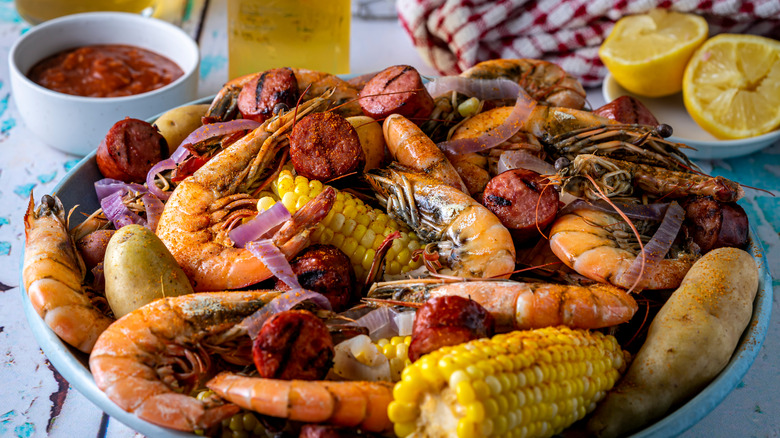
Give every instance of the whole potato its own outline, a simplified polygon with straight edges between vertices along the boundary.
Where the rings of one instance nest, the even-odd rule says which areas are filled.
[[[201,119],[209,108],[209,104],[197,104],[181,106],[170,110],[161,115],[154,123],[169,145],[170,154],[174,153],[184,139],[193,131],[202,125]]]
[[[671,409],[688,400],[719,374],[728,363],[744,330],[749,323],[758,286],[758,270],[755,262],[748,252],[734,248],[720,248],[706,254],[692,266],[679,287],[663,306],[649,327],[647,338],[620,382],[597,407],[587,426],[590,432],[599,437],[613,437],[622,436],[659,418]]]
[[[128,225],[119,229],[111,238],[106,249],[104,262],[105,292],[108,302],[116,317],[119,318],[144,305],[160,298],[176,296],[192,293],[193,289],[187,277],[163,243],[152,231],[139,225]]]
[[[378,122],[372,118],[367,116],[353,116],[346,119],[357,132],[361,146],[366,157],[366,162],[364,170],[367,170],[380,167],[385,156],[386,147],[382,128]]]

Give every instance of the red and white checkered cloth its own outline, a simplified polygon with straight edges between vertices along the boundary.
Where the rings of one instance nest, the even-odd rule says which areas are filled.
[[[598,86],[607,72],[597,55],[598,48],[619,18],[627,15],[646,12],[654,8],[663,8],[702,15],[708,21],[711,35],[724,32],[757,34],[780,39],[780,0],[686,0],[678,1],[662,0],[398,0],[397,8],[400,21],[425,61],[442,74],[457,74],[479,62],[499,58],[536,58],[556,63],[587,86]]]

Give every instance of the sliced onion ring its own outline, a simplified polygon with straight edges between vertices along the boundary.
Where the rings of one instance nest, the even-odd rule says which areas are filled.
[[[119,180],[108,178],[104,178],[95,182],[94,185],[97,197],[99,201],[117,191],[129,190],[142,193],[146,191],[145,187],[139,184],[133,183],[126,183]]]
[[[205,140],[230,134],[244,130],[253,130],[261,125],[259,122],[247,119],[238,119],[225,122],[214,123],[203,125],[192,132],[182,141],[177,151],[187,145],[191,145]]]
[[[672,201],[669,205],[659,227],[649,242],[645,244],[642,253],[638,255],[629,268],[623,275],[623,284],[634,284],[637,286],[631,288],[634,290],[641,291],[642,287],[636,284],[639,277],[645,270],[657,263],[665,257],[676,238],[685,217],[685,211],[676,201]]]
[[[291,215],[283,203],[277,202],[267,210],[262,212],[258,213],[256,217],[237,227],[230,231],[228,235],[235,245],[242,248],[249,242],[259,239],[279,225],[290,219]]]
[[[133,212],[124,204],[123,199],[126,189],[118,190],[100,200],[100,204],[104,214],[112,223],[117,231],[125,225],[136,224],[146,226],[147,222],[137,214]]]
[[[550,175],[555,174],[555,169],[553,165],[523,150],[508,150],[501,153],[497,166],[497,173],[502,173],[509,170],[520,168],[532,171],[544,175]]]
[[[298,304],[306,300],[310,300],[324,309],[331,310],[330,303],[325,296],[316,292],[304,289],[294,289],[281,294],[272,300],[262,308],[240,322],[239,326],[244,327],[252,339],[255,339],[265,321],[274,314],[291,309]]]
[[[521,88],[519,84],[511,80],[505,78],[485,79],[481,79],[458,76],[443,76],[430,81],[424,85],[433,98],[437,97],[452,91],[483,100],[511,99],[517,96]]]
[[[533,99],[521,88],[517,96],[517,100],[510,114],[502,124],[475,138],[469,138],[459,139],[442,142],[438,144],[439,148],[448,153],[457,155],[483,151],[499,145],[507,140],[520,130],[524,123],[536,107],[537,102]]]
[[[291,266],[284,255],[274,244],[270,239],[261,239],[263,240],[251,241],[246,244],[246,248],[265,265],[272,274],[292,289],[303,289],[299,283],[295,274]]]
[[[146,179],[146,184],[150,192],[155,195],[158,199],[165,200],[169,199],[171,192],[163,191],[156,185],[155,180],[157,174],[169,170],[174,170],[177,166],[176,161],[172,158],[168,158],[161,161],[154,165],[147,174]]]

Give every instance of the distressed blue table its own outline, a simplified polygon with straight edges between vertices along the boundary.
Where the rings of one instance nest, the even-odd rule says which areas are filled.
[[[0,371],[0,436],[27,438],[31,436],[80,437],[103,436],[122,437],[135,436],[135,432],[118,422],[112,420],[68,384],[49,363],[37,345],[22,312],[21,294],[19,289],[21,257],[24,241],[23,216],[31,189],[38,196],[51,191],[59,180],[79,161],[79,157],[67,155],[37,141],[19,119],[10,87],[7,59],[10,46],[29,26],[18,17],[10,0],[0,0],[0,352],[3,362]],[[780,433],[780,324],[775,316],[764,345],[751,369],[738,387],[712,413],[683,435],[690,437],[779,437]],[[775,145],[755,154],[737,159],[698,162],[705,172],[734,179],[746,185],[767,189],[770,193],[750,190],[740,203],[748,213],[752,226],[765,247],[768,264],[773,275],[780,274],[780,198],[776,197],[780,183],[780,145]],[[364,20],[356,15],[352,27],[351,70],[355,73],[375,71],[393,64],[409,64],[417,66],[423,74],[435,74],[418,56],[396,20]],[[189,0],[182,10],[179,24],[199,41],[202,55],[199,96],[213,95],[226,79],[227,69],[224,1]],[[589,90],[589,101],[594,108],[604,103],[598,90]],[[773,286],[776,298],[780,291],[776,279]],[[775,297],[773,314],[780,314]]]

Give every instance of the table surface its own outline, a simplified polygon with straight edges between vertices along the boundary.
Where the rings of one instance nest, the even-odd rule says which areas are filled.
[[[125,437],[137,435],[134,431],[106,415],[74,389],[56,372],[39,348],[23,315],[19,280],[24,237],[23,216],[31,189],[37,196],[50,192],[61,178],[79,161],[79,157],[68,155],[51,148],[37,140],[18,117],[10,87],[7,57],[11,45],[29,26],[18,17],[10,0],[1,0],[0,5],[0,327],[0,348],[3,358],[0,377],[0,436],[27,438],[31,436],[84,437],[98,436]],[[780,324],[776,316],[755,362],[741,383],[715,410],[683,435],[687,437],[779,437],[780,432]],[[748,186],[764,188],[770,192],[748,190],[745,198],[740,201],[766,250],[769,268],[775,278],[780,271],[780,198],[776,197],[780,180],[780,144],[776,144],[760,152],[743,158],[697,162],[705,172],[734,179]],[[415,65],[423,74],[436,74],[424,63],[395,19],[363,19],[363,10],[357,14],[352,23],[350,67],[353,74],[376,71],[393,64]],[[199,41],[202,55],[199,90],[200,98],[215,94],[227,78],[225,0],[190,0],[179,24]],[[604,103],[599,90],[589,90],[589,103],[594,108]],[[778,315],[778,280],[773,280],[773,314]]]

